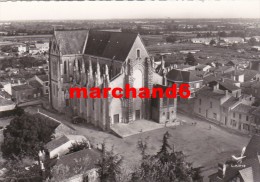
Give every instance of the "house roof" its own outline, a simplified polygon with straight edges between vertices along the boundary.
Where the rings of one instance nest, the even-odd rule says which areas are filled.
[[[168,79],[172,81],[188,83],[193,82],[202,81],[202,78],[201,78],[196,75],[196,71],[185,71],[174,69],[172,69],[172,70],[168,72],[166,76],[167,78]]]
[[[245,155],[247,159],[249,158],[253,158],[257,156],[260,152],[260,136],[258,135],[253,135],[248,144],[246,148]]]
[[[243,113],[247,114],[252,112],[256,107],[248,105],[246,105],[242,103],[240,103],[240,104],[236,106],[233,110],[235,112]]]
[[[12,87],[13,90],[18,91],[32,89],[34,88],[30,85],[26,84],[23,85],[19,85],[15,86]]]
[[[87,30],[63,30],[61,31],[59,30],[54,32],[54,35],[56,39],[59,46],[60,51],[62,55],[77,54],[81,54],[83,50],[84,45],[89,31]]]
[[[260,89],[260,82],[259,81],[255,82],[253,85],[252,83],[252,88]]]
[[[258,74],[260,74],[258,71],[254,70],[245,69],[244,72],[244,81],[246,82],[251,80]]]
[[[241,89],[235,85],[231,84],[227,81],[223,81],[225,82],[218,82],[220,86],[222,86],[226,89],[230,91],[233,91]]]
[[[0,97],[7,99],[11,99],[11,95],[5,91],[4,90],[0,90]]]
[[[211,90],[213,89],[207,86],[206,86],[202,88],[197,92],[198,95],[202,95],[208,97],[213,98],[218,100],[224,97],[225,95],[225,93],[223,92],[218,92]]]
[[[57,159],[55,166],[66,166],[68,170],[67,171],[67,177],[71,177],[80,173],[81,172],[87,172],[87,171],[92,169],[97,168],[97,164],[101,156],[99,151],[98,151],[94,149],[86,149],[82,150],[60,157],[60,159]]]
[[[35,88],[42,88],[42,85],[36,80],[30,80],[29,82],[29,86],[30,85]]]
[[[11,105],[15,106],[15,103],[12,101],[7,99],[1,98],[0,99],[0,106],[6,106]]]
[[[49,79],[48,80],[48,75],[37,75],[38,78],[44,82],[48,81]]]
[[[56,138],[46,144],[45,147],[47,149],[50,151],[54,150],[55,148],[59,147],[64,144],[68,142],[69,140],[69,138],[68,138],[64,135],[58,138]]]
[[[256,116],[260,117],[260,107],[256,108],[252,113],[253,114]]]
[[[125,61],[132,47],[132,46],[138,35],[137,33],[125,33],[119,32],[99,31],[90,31],[87,42],[84,52],[86,54],[112,59],[120,61]]]
[[[223,107],[228,108],[232,106],[237,102],[239,101],[239,99],[235,97],[231,96],[227,101],[222,104]]]

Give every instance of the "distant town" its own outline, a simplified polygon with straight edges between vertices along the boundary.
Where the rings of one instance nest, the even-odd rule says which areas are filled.
[[[177,181],[192,182],[260,182],[260,19],[161,19],[98,20],[48,21],[0,21],[0,181],[91,182],[154,182],[158,181],[167,182]],[[177,97],[136,97],[132,96],[113,97],[105,88],[124,88],[126,84],[136,88],[160,89],[164,92],[174,85],[180,86],[189,83],[190,98],[183,98],[177,92]],[[70,88],[87,88],[98,87],[102,94],[108,94],[103,98],[84,98],[84,92],[78,91],[75,98],[70,97]]]

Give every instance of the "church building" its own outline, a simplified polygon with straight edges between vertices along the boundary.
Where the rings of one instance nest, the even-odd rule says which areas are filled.
[[[143,99],[139,98],[114,98],[110,95],[106,98],[100,98],[96,99],[88,98],[70,98],[69,89],[73,87],[87,88],[88,90],[93,87],[99,87],[100,89],[108,87],[112,89],[116,87],[125,88],[126,83],[135,88],[147,87],[151,90],[154,86],[163,88],[167,86],[166,72],[159,75],[155,70],[155,65],[153,59],[149,55],[143,42],[139,34],[133,33],[84,30],[63,30],[61,31],[55,31],[50,43],[49,59],[50,75],[50,105],[56,110],[61,113],[71,113],[75,116],[80,116],[90,123],[105,130],[109,130],[111,125],[119,123],[128,123],[142,119],[148,120],[152,120],[159,123],[172,122],[176,119],[176,99],[162,98],[147,98]]]

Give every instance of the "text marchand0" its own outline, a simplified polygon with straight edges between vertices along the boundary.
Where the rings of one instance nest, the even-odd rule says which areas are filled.
[[[172,86],[167,88],[157,87],[150,89],[146,87],[138,88],[130,87],[130,84],[126,84],[124,89],[119,87],[111,88],[107,87],[105,88],[93,87],[88,90],[87,88],[83,87],[82,88],[76,87],[70,88],[69,93],[70,91],[70,98],[108,98],[110,92],[113,98],[123,98],[121,97],[129,98],[137,98],[135,97],[144,98],[161,98],[165,97],[170,98],[175,98],[179,95],[182,98],[189,98],[190,96],[189,84],[182,83],[184,84],[179,84],[178,89],[176,84],[172,84]]]

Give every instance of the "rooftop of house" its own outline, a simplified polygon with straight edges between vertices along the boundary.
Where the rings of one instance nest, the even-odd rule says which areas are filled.
[[[211,66],[203,64],[200,64],[196,66],[196,69],[202,69],[206,67],[209,67],[210,69]]]
[[[29,82],[29,86],[30,85],[35,88],[40,88],[43,86],[36,80],[30,80]]]
[[[239,101],[239,99],[233,96],[232,95],[229,99],[222,104],[223,107],[228,108],[232,106]]]
[[[219,67],[214,67],[210,68],[210,71],[215,72],[224,72],[231,71],[235,68],[231,66],[217,66]]]
[[[7,99],[11,100],[9,99],[11,99],[11,95],[6,92],[7,91],[1,90],[0,91],[0,97]]]
[[[87,172],[87,171],[92,169],[97,168],[97,164],[101,157],[101,155],[99,151],[94,149],[85,149],[66,155],[65,155],[56,160],[56,162],[55,166],[64,166],[68,169],[66,175],[67,177],[71,177],[78,174],[82,172]]]
[[[220,81],[218,82],[220,86],[221,86],[230,91],[235,91],[240,89],[241,88],[235,85],[231,83],[233,82],[230,80],[226,80],[224,81]]]
[[[245,113],[246,114],[250,113],[256,109],[256,107],[248,105],[241,103],[238,105],[233,109],[231,110],[234,112]]]
[[[87,141],[87,138],[81,135],[63,135],[59,137],[54,139],[46,144],[45,147],[47,149],[50,151],[54,150],[55,149],[68,142],[69,141],[75,141],[79,142],[83,141]]]
[[[207,86],[206,86],[202,88],[197,92],[198,95],[207,97],[216,99],[218,100],[224,97],[225,95],[224,91],[220,91],[220,90],[215,91],[211,88]]]
[[[37,75],[38,78],[44,82],[48,81],[50,79],[48,77],[50,76],[46,75]]]
[[[172,70],[168,72],[166,76],[168,80],[175,82],[181,82],[185,83],[196,82],[202,81],[204,80],[196,75],[196,71],[183,71],[175,69],[172,69]]]
[[[12,89],[16,91],[19,91],[32,89],[34,88],[32,86],[27,84],[23,84],[23,85],[12,86]]]
[[[259,72],[255,70],[245,69],[244,72],[244,81],[246,82],[252,80],[255,76],[259,74],[260,76],[260,73]]]
[[[2,98],[0,98],[0,106],[6,106],[11,105],[15,105],[15,103],[11,100],[6,99]]]
[[[260,107],[256,108],[252,113],[254,115],[259,117],[260,119]]]
[[[45,145],[45,148],[49,150],[50,151],[51,151],[55,149],[68,142],[69,140],[69,138],[68,138],[64,135],[58,138],[56,138],[52,140]]]
[[[252,83],[252,88],[259,89],[260,89],[260,81],[256,81],[253,85]]]
[[[89,31],[88,39],[87,42],[86,47],[84,51],[85,54],[93,55],[95,56],[107,58],[120,61],[125,61],[132,47],[134,42],[136,39],[138,35],[137,33],[127,33],[119,32],[99,31]]]

